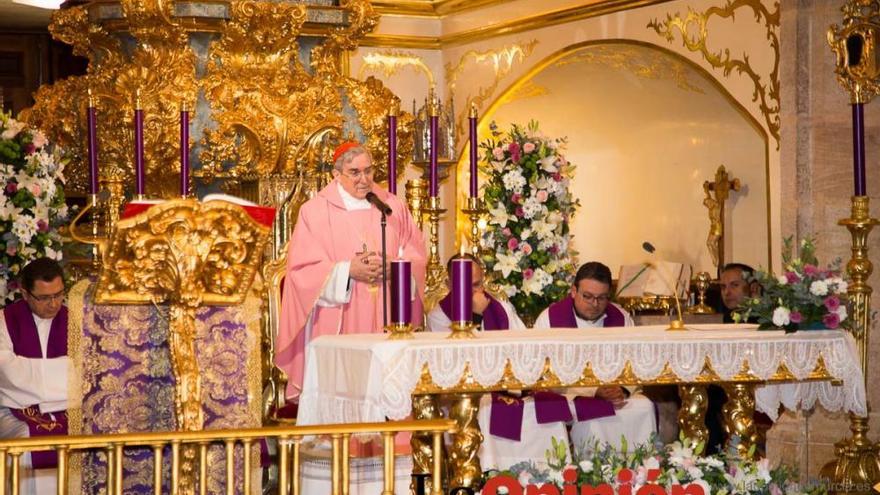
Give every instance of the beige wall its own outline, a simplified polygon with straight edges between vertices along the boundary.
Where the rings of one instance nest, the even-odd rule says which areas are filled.
[[[352,74],[360,72],[365,54],[383,54],[393,58],[419,57],[432,72],[434,80],[454,99],[460,133],[464,131],[466,109],[475,104],[483,116],[511,87],[535,69],[541,61],[574,45],[601,40],[619,40],[645,42],[671,51],[701,67],[745,110],[769,137],[768,127],[758,102],[751,101],[756,87],[752,79],[735,71],[727,75],[707,62],[703,54],[685,48],[678,33],[670,43],[647,24],[680,14],[686,16],[690,8],[699,13],[726,3],[720,0],[681,0],[654,4],[646,7],[579,19],[545,27],[469,41],[455,37],[509,23],[512,28],[528,24],[528,18],[563,9],[578,15],[589,2],[572,0],[533,1],[517,0],[434,19],[388,16],[381,21],[376,34],[426,36],[449,40],[439,51],[370,46],[359,49],[351,58]],[[768,179],[766,174],[748,184],[749,200],[733,204],[730,228],[735,243],[726,247],[733,256],[767,266],[768,241],[777,257],[779,252],[779,155],[776,139],[770,136],[760,164],[769,170],[771,237],[767,237],[764,220],[759,237],[745,238],[757,218],[750,209]],[[738,10],[734,20],[711,18],[707,24],[710,35],[705,45],[714,53],[728,48],[735,59],[745,53],[761,84],[767,85],[776,57],[763,24],[757,22],[750,8]],[[688,189],[690,196],[677,207],[658,211],[667,228],[657,228],[668,233],[686,224],[688,232],[673,241],[671,236],[655,238],[657,244],[669,250],[668,255],[707,269],[706,231],[709,223],[702,204],[702,189]],[[687,175],[691,186],[700,185],[721,162],[740,175],[739,158],[749,162],[748,171],[755,170],[750,145],[736,146],[727,134],[729,149],[719,148],[709,135],[693,136],[692,145],[682,144],[676,156],[683,158],[687,149],[692,155],[688,161],[700,163],[702,176]],[[631,170],[623,161],[644,163],[650,152],[644,145],[634,154],[630,142],[615,140],[615,148],[606,147],[592,152],[572,150],[572,161],[581,166],[579,177],[595,173],[598,166],[590,160],[603,159],[602,170]],[[596,112],[586,112],[576,127],[560,119],[547,118],[529,110],[525,99],[520,123],[539,117],[543,126],[563,125],[572,142],[589,142],[592,137],[605,136],[606,144],[612,130],[608,123],[589,119]],[[577,246],[587,255],[612,262],[637,262],[638,252],[619,253],[621,245],[639,246],[645,236],[641,231],[601,246]],[[393,71],[374,74],[400,95],[426,90],[426,79],[419,69],[405,68],[406,61]],[[581,197],[584,206],[577,220],[583,228],[591,228],[587,219],[597,218],[595,197]],[[452,214],[448,214],[442,227],[444,255],[452,251],[455,237]],[[453,194],[461,201],[466,191],[448,181],[441,190],[447,207],[452,207]],[[615,129],[637,128],[643,115],[628,111]],[[596,182],[619,184],[628,180],[625,176],[596,176]],[[757,133],[753,127],[744,139],[754,139]],[[701,131],[711,134],[711,125],[700,125]],[[669,169],[663,178],[679,173]],[[460,216],[458,230],[466,228]],[[731,148],[743,155],[730,156]],[[677,116],[683,120],[691,109]],[[771,11],[771,1],[763,0]],[[575,231],[582,240],[587,236]],[[711,85],[703,75],[699,79]]]

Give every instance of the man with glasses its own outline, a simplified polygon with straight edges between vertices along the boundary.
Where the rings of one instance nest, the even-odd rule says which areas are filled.
[[[65,293],[62,269],[56,261],[48,258],[35,259],[22,269],[20,276],[22,299],[5,306],[0,324],[0,406],[0,438],[21,438],[40,435],[67,435],[67,393],[69,360],[67,356],[67,309],[63,304]],[[22,493],[54,493],[56,489],[55,468],[58,459],[54,452],[38,452],[22,456]]]
[[[424,293],[426,259],[424,239],[404,202],[374,183],[375,168],[368,150],[357,142],[347,142],[339,146],[334,153],[333,180],[313,198],[302,205],[288,248],[287,271],[284,282],[280,323],[276,344],[276,363],[289,377],[287,399],[298,400],[304,375],[306,345],[314,338],[323,335],[345,333],[374,333],[383,331],[382,282],[382,254],[381,212],[366,199],[370,191],[391,208],[391,214],[387,216],[387,255],[389,260],[400,257],[412,261],[414,295]],[[418,325],[422,320],[421,300],[416,296],[413,302],[412,321]]]
[[[645,443],[656,430],[657,421],[653,404],[649,399],[624,387],[612,385],[587,389],[569,390],[569,395],[579,395],[570,401],[577,417],[571,428],[570,436],[575,449],[590,448],[595,441],[606,442],[617,448],[621,449],[621,437],[625,437],[629,445]],[[610,269],[604,264],[597,262],[588,262],[580,267],[568,296],[560,301],[552,304],[540,314],[534,325],[535,329],[558,328],[581,328],[630,327],[635,325],[627,311],[610,301],[612,294],[612,279]]]

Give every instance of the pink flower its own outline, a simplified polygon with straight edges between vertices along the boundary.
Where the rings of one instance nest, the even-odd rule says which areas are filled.
[[[493,156],[496,160],[502,160],[504,157],[504,149],[503,151],[501,147],[496,147],[492,150]]]
[[[32,184],[30,188],[29,189],[34,196],[37,197],[41,194],[41,187],[37,184]]]
[[[535,149],[535,144],[531,142],[526,142],[523,146],[523,152],[527,154],[532,153]]]
[[[524,279],[529,279],[533,276],[534,272],[535,271],[531,268],[528,268],[523,271],[523,275]]]
[[[784,495],[784,493],[776,483],[772,483],[769,488],[770,494],[773,495]]]
[[[792,311],[789,316],[790,322],[793,323],[798,324],[802,322],[803,318],[802,314],[800,312],[796,311]]]
[[[539,190],[536,195],[537,199],[542,203],[546,202],[548,198],[548,192],[545,190]]]
[[[556,182],[560,182],[562,181],[562,177],[561,173],[557,172],[558,173],[553,174],[553,178]]]
[[[532,253],[532,249],[531,245],[527,242],[525,242],[520,245],[520,248],[523,252],[527,256]]]
[[[523,218],[524,216],[524,211],[522,207],[517,207],[515,211],[515,215],[519,218]]]
[[[14,245],[8,245],[6,249],[6,254],[10,256],[15,256],[17,252],[17,247]]]
[[[827,329],[837,329],[840,323],[840,318],[837,312],[831,312],[826,314],[823,318],[823,323]]]
[[[816,277],[819,273],[819,271],[817,267],[811,264],[806,264],[803,269],[804,275],[811,277]]]
[[[32,143],[25,145],[24,148],[25,155],[29,155],[35,152],[36,150],[36,146]]]
[[[521,198],[522,197],[520,193],[513,193],[511,197],[511,201],[515,204],[520,204]]]
[[[512,250],[516,250],[519,244],[517,239],[515,237],[511,237],[508,241],[507,245],[509,250],[514,251]]]
[[[17,183],[13,182],[8,182],[5,189],[7,194],[15,194],[17,191],[18,187]]]
[[[508,150],[510,153],[512,162],[517,163],[521,158],[521,149],[518,143],[514,142],[509,144]]]
[[[796,273],[790,271],[785,273],[786,278],[789,284],[797,283],[801,281],[801,280],[800,276]]]
[[[506,228],[502,229],[502,232],[506,237],[510,237],[511,236],[511,232],[510,228]]]
[[[37,225],[37,230],[44,233],[49,231],[49,227],[46,221],[41,219],[42,220],[38,220]]]
[[[836,296],[833,295],[828,297],[824,300],[824,304],[827,309],[831,312],[835,312],[840,306],[840,299]]]
[[[552,244],[548,249],[549,252],[553,254],[557,254],[559,250],[559,248],[556,244]]]
[[[48,141],[44,134],[38,131],[34,131],[32,139],[32,143],[35,148],[41,148],[46,145]]]

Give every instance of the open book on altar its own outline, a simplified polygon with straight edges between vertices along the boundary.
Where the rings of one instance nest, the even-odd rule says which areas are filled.
[[[253,219],[259,223],[267,226],[271,226],[274,220],[275,208],[258,205],[252,202],[239,197],[225,194],[214,193],[204,196],[199,202],[206,203],[213,201],[221,201],[236,204],[242,206]],[[164,203],[167,200],[159,199],[143,199],[139,200],[133,200],[125,205],[121,218],[125,219],[139,214],[147,210],[151,207],[155,205]]]
[[[691,267],[680,263],[665,261],[658,261],[621,266],[618,279],[618,289],[617,297],[672,296],[676,291],[676,279],[677,281],[677,293],[680,298],[686,295],[692,271]]]

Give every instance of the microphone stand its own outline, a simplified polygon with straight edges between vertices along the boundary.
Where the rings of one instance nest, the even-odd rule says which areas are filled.
[[[381,234],[382,264],[382,301],[383,323],[383,328],[388,326],[387,301],[387,293],[388,289],[387,278],[387,258],[386,235],[387,218],[385,213],[381,211]]]

